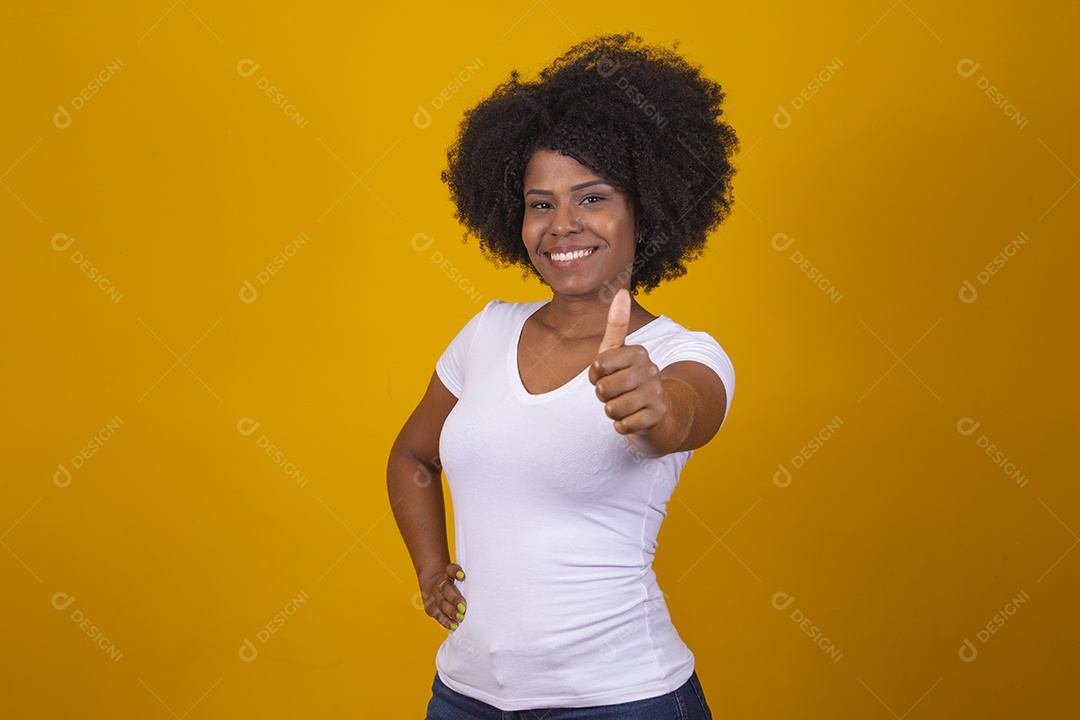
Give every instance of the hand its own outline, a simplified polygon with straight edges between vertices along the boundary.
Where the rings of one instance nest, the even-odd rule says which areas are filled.
[[[465,600],[454,584],[454,580],[464,579],[465,575],[461,567],[455,563],[450,563],[443,570],[421,579],[421,593],[426,613],[449,630],[456,630],[458,625],[464,618],[466,607]]]
[[[627,289],[620,289],[612,300],[609,310],[606,330],[596,358],[590,367],[589,378],[596,389],[597,396],[604,404],[605,413],[613,420],[615,430],[622,435],[646,434],[661,423],[668,411],[664,388],[658,367],[651,361],[645,348],[639,345],[624,345],[630,319],[631,299]]]

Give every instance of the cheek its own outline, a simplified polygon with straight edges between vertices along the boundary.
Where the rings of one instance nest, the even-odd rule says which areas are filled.
[[[635,240],[633,236],[633,224],[628,224],[624,216],[617,214],[605,219],[603,226],[604,236],[617,252],[633,255]]]
[[[532,223],[527,219],[523,221],[521,228],[521,237],[522,241],[530,253],[533,251],[537,234],[535,223]]]
[[[603,213],[598,213],[598,220],[603,223],[606,232],[613,237],[620,238],[633,236],[634,218],[632,206],[624,202],[613,202],[604,208]]]

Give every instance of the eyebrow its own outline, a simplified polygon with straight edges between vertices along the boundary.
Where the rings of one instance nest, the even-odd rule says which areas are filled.
[[[610,184],[603,180],[594,180],[591,181],[572,186],[570,189],[571,192],[575,191],[594,185],[602,184],[606,186]],[[551,195],[555,195],[551,190],[535,189],[531,189],[526,192],[526,195],[532,194]]]

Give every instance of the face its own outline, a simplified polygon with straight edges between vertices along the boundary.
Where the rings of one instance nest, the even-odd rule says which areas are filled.
[[[608,296],[620,287],[629,288],[635,251],[636,226],[632,199],[611,185],[574,159],[556,151],[538,150],[532,157],[526,169],[524,180],[525,213],[522,228],[522,238],[534,266],[555,293],[570,296],[595,296],[606,289]]]

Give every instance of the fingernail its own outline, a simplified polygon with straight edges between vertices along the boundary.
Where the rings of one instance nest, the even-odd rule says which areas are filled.
[[[459,570],[456,574],[457,579],[462,580],[460,579],[464,579],[464,574],[463,572]]]
[[[456,618],[459,620],[463,620],[464,619],[464,615],[460,612],[456,614]]]
[[[451,629],[455,630],[458,628],[458,624],[453,622],[451,622],[450,625]]]
[[[466,609],[466,606],[462,603],[458,603],[457,607],[460,612],[464,613]]]

